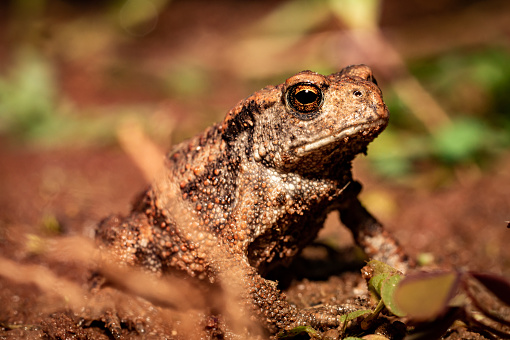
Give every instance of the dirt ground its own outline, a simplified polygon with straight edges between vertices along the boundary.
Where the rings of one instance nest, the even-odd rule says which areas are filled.
[[[180,311],[168,312],[128,293],[115,290],[104,292],[105,296],[76,301],[62,301],[59,291],[68,289],[80,292],[89,290],[93,266],[77,253],[61,251],[58,256],[47,256],[47,249],[54,247],[50,240],[76,239],[85,243],[93,238],[95,226],[103,218],[113,213],[128,213],[133,198],[148,185],[140,171],[129,156],[116,144],[43,148],[1,136],[0,141],[0,255],[4,272],[11,271],[14,277],[0,276],[0,339],[89,339],[132,338],[198,338],[193,332],[196,318],[209,336],[221,338],[215,331],[222,328],[221,321],[214,317]],[[457,169],[451,179],[440,184],[420,176],[404,184],[386,180],[372,170],[372,164],[363,159],[355,160],[354,175],[365,186],[361,198],[368,208],[396,237],[412,258],[428,256],[430,267],[488,272],[510,277],[510,229],[506,228],[510,217],[510,153],[506,152],[484,169],[473,166]],[[60,60],[59,82],[61,91],[79,107],[153,102],[156,107],[170,106],[175,114],[174,120],[186,130],[183,135],[195,133],[205,126],[203,116],[194,113],[205,110],[209,104],[226,112],[238,100],[250,93],[229,77],[222,78],[229,73],[221,70],[211,82],[223,82],[217,92],[204,94],[201,103],[171,101],[156,87],[137,82],[130,74],[112,85],[112,75],[100,75],[101,66],[92,60],[88,68],[97,79],[84,83],[83,61]],[[317,272],[299,269],[307,261],[324,258],[324,254],[314,248],[305,250],[302,258],[281,283],[290,301],[300,306],[329,302],[347,301],[366,295],[360,271],[364,261],[357,256],[350,234],[339,224],[337,216],[331,216],[318,238],[338,250],[338,265],[320,267]],[[133,44],[119,51],[128,54],[127,66],[136,65],[137,60],[160,54],[170,57],[161,41],[172,40],[174,49],[189,42],[176,38],[182,36],[184,28],[174,18],[190,11],[185,1],[176,3],[175,12],[164,12],[168,28],[141,42],[142,49]],[[194,30],[199,31],[233,14],[228,2],[222,2],[215,10],[218,16],[205,21],[207,5],[195,13]],[[251,14],[259,17],[272,6],[267,1],[262,6],[250,1],[236,20],[227,21],[217,31],[233,29]],[[490,338],[482,331],[457,325],[448,333],[449,339],[481,339]],[[385,16],[386,22],[399,22],[393,10]],[[1,50],[0,57],[5,61],[12,57],[7,50]],[[221,120],[221,113],[217,113],[205,121]],[[178,131],[172,138],[181,139]],[[98,303],[110,299],[111,304]]]
[[[37,245],[31,243],[34,237],[73,236],[91,237],[96,223],[102,218],[113,212],[127,212],[131,198],[145,186],[142,176],[127,156],[117,149],[108,149],[38,152],[3,146],[0,152],[2,160],[0,186],[2,190],[0,201],[2,221],[0,255],[24,265],[35,264],[50,268],[55,275],[85,285],[90,277],[90,268],[73,260],[53,259],[38,255]],[[415,257],[423,253],[431,254],[439,267],[498,273],[508,277],[510,269],[509,233],[505,222],[508,218],[510,197],[510,155],[500,160],[490,171],[461,185],[457,183],[434,191],[427,191],[392,186],[371,176],[363,166],[357,177],[364,183],[367,199],[371,191],[382,193],[396,205],[392,216],[382,218],[386,226],[394,233],[411,256]],[[53,338],[108,338],[109,333],[105,328],[106,322],[93,312],[71,313],[47,291],[42,291],[33,284],[0,278],[1,317],[3,329],[0,334],[5,338],[38,338],[44,335]],[[361,288],[360,261],[353,261],[352,241],[348,232],[333,217],[321,234],[322,239],[335,239],[341,252],[340,261],[350,261],[350,267],[344,264],[314,273],[307,272],[308,278],[298,278],[287,292],[289,299],[299,305],[314,304],[326,301],[344,301],[354,298]],[[124,325],[125,329],[121,334],[128,337],[135,336],[131,326]],[[53,219],[57,219],[60,231],[48,231]],[[168,331],[159,328],[156,333],[160,336]],[[304,251],[309,256],[314,257],[314,251]]]

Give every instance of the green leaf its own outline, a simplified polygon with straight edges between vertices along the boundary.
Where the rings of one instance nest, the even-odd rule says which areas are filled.
[[[372,260],[367,263],[367,264],[373,271],[375,276],[376,275],[387,273],[392,274],[399,273],[398,270],[383,262],[376,260]]]
[[[396,269],[380,261],[375,260],[371,260],[366,264],[373,270],[373,274],[368,283],[368,287],[369,291],[377,297],[381,297],[381,289],[384,281],[388,279],[389,276],[395,275],[399,273]]]
[[[387,279],[390,274],[386,273],[376,275],[371,278],[368,283],[368,290],[378,298],[382,297],[381,296],[381,289],[383,282]]]
[[[406,315],[406,312],[399,308],[395,301],[395,292],[397,288],[399,283],[403,278],[403,276],[399,274],[393,274],[386,279],[382,282],[381,293],[381,297],[387,309],[392,313],[397,316],[402,317]]]
[[[342,323],[348,322],[357,318],[363,315],[367,314],[372,313],[372,310],[358,310],[341,316],[338,320]]]
[[[449,302],[453,297],[458,287],[459,275],[455,272],[438,272],[434,273],[420,273],[409,276],[402,280],[395,290],[394,295],[395,301],[400,310],[406,313],[411,317],[417,320],[426,320],[434,318],[442,314],[446,309]]]
[[[290,339],[299,335],[303,333],[305,333],[311,336],[318,335],[318,333],[315,329],[310,326],[298,326],[290,330],[285,330],[279,333],[278,332],[277,338],[280,339]]]

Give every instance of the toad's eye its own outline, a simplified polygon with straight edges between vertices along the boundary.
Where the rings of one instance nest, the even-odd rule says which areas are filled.
[[[320,107],[322,103],[322,92],[319,87],[313,84],[307,83],[301,83],[293,86],[288,89],[286,99],[288,104],[298,113],[307,115],[313,113],[317,112]]]
[[[354,96],[357,97],[362,97],[363,95],[363,93],[362,92],[358,90],[354,90],[353,93]]]

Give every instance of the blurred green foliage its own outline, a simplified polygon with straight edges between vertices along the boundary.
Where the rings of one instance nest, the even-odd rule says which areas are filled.
[[[444,105],[452,110],[455,115],[466,111],[488,116],[493,120],[498,116],[508,121],[510,110],[508,105],[510,101],[508,94],[510,87],[510,54],[508,49],[487,47],[473,51],[454,51],[437,57],[416,62],[411,65],[411,70]]]
[[[371,145],[371,160],[376,163],[376,167],[383,175],[396,178],[411,174],[418,164],[429,162],[449,168],[470,164],[483,167],[492,159],[510,147],[510,70],[510,54],[505,50],[488,48],[472,52],[466,51],[457,51],[425,60],[416,61],[410,65],[411,72],[440,103],[447,111],[450,117],[450,121],[438,126],[432,132],[428,131],[413,117],[391,89],[384,94],[392,116],[389,128]]]
[[[15,63],[6,77],[0,79],[0,131],[26,139],[39,138],[50,133],[60,124],[59,119],[55,119],[56,105],[56,88],[51,68],[48,62],[32,50],[26,49],[18,53]]]
[[[70,146],[69,142],[80,140],[82,145],[90,131],[96,137],[101,135],[105,132],[101,127],[105,124],[96,124],[90,125],[86,119],[71,115],[64,101],[59,97],[54,72],[53,65],[33,48],[23,48],[18,52],[14,64],[7,75],[0,79],[0,133],[7,135],[19,142],[26,143],[32,143],[39,146],[54,146],[60,144]]]
[[[111,114],[109,107],[94,109],[76,109],[71,101],[61,95],[56,82],[54,65],[35,49],[27,47],[20,49],[10,70],[4,77],[0,77],[0,134],[7,136],[18,143],[47,148],[85,146],[116,143],[116,130],[122,122],[136,117],[140,124],[152,131],[157,131],[160,124],[167,125],[160,120],[156,122],[150,121],[149,108],[144,106],[128,105],[115,105],[115,114]]]

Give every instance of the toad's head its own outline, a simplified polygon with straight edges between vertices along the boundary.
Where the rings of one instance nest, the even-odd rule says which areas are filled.
[[[242,140],[250,159],[281,171],[305,173],[327,173],[340,165],[349,164],[356,154],[365,152],[368,144],[387,126],[389,113],[383,101],[381,91],[374,79],[370,68],[364,65],[349,66],[336,74],[325,76],[309,71],[303,71],[287,79],[285,83],[278,86],[265,88],[244,100],[227,115],[224,124],[225,131],[233,136],[243,136]]]

